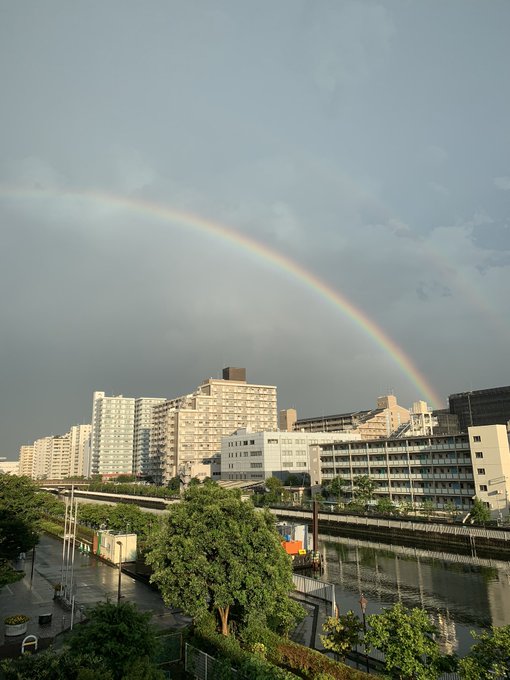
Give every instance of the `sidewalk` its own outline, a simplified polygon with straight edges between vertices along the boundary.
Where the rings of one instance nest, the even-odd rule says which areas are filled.
[[[61,582],[62,548],[62,541],[54,537],[42,534],[36,549],[33,580],[31,584],[31,553],[28,559],[17,563],[16,568],[25,570],[25,576],[21,581],[5,586],[0,592],[0,657],[18,655],[24,636],[31,634],[36,635],[42,647],[48,646],[56,635],[70,628],[71,612],[64,609],[58,601],[53,600],[54,590],[53,585]],[[74,577],[76,601],[74,623],[78,623],[83,619],[85,610],[98,602],[109,600],[116,603],[118,582],[118,569],[91,556],[82,554],[76,549],[74,567]],[[165,606],[159,593],[143,583],[137,581],[125,574],[121,576],[121,594],[123,600],[135,603],[140,610],[153,612],[152,624],[159,628],[179,628],[187,625],[188,620],[178,612],[170,609]],[[13,637],[5,637],[4,617],[16,614],[25,614],[31,617],[25,635]],[[52,620],[50,624],[39,625],[39,615],[52,613]]]

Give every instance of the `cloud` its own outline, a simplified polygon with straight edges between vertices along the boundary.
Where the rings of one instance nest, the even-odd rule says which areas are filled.
[[[502,190],[505,191],[510,191],[510,176],[501,176],[499,177],[495,177],[494,179],[494,183],[497,188]]]

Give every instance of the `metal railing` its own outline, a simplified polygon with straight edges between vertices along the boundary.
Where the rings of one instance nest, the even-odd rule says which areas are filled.
[[[228,669],[231,678],[239,678],[238,672],[227,664],[194,647],[187,642],[185,645],[185,670],[199,680],[214,680],[216,676],[226,677],[225,672]]]
[[[505,542],[510,541],[510,530],[494,529],[457,524],[440,524],[432,522],[421,522],[353,515],[319,512],[319,522],[326,522],[330,524],[353,524],[363,526],[370,526],[404,530],[415,532],[436,533],[445,535],[462,536],[477,538],[494,539]],[[272,514],[303,520],[311,521],[311,511],[282,508],[268,508]]]

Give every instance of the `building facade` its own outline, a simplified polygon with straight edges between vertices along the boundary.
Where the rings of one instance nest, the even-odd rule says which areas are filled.
[[[275,386],[261,385],[247,383],[245,369],[226,368],[223,372],[223,379],[207,379],[192,393],[154,406],[153,429],[150,448],[151,476],[158,482],[166,484],[175,476],[204,478],[212,475],[214,461],[220,453],[222,437],[230,435],[240,428],[249,428],[253,430],[277,430],[277,395]]]
[[[468,427],[472,426],[498,424],[508,425],[510,421],[510,386],[493,388],[453,394],[448,397],[450,413],[458,417],[461,431],[467,432]]]
[[[291,475],[300,476],[302,486],[310,471],[310,461],[309,446],[323,444],[337,441],[360,440],[360,433],[309,433],[281,431],[271,431],[253,432],[244,427],[228,437],[222,438],[221,453],[221,479],[227,481],[237,480],[262,481],[272,476],[284,481]]]
[[[26,476],[34,478],[34,447],[33,443],[28,445],[23,445],[20,447],[19,462],[19,474],[22,476]]]
[[[164,402],[165,398],[136,398],[135,402],[134,423],[134,440],[133,463],[133,473],[139,476],[145,476],[149,474],[150,437],[152,428],[153,408],[156,405]]]
[[[90,463],[90,447],[91,427],[90,423],[72,426],[69,433],[70,443],[70,453],[69,476],[76,477],[87,476]]]
[[[378,398],[376,408],[371,410],[359,411],[341,414],[296,420],[294,427],[295,431],[312,432],[332,432],[355,431],[360,433],[362,439],[368,439],[388,437],[409,421],[410,415],[409,410],[398,405],[396,397],[392,395],[387,395]]]
[[[396,502],[406,502],[419,506],[428,501],[441,509],[453,503],[459,510],[470,510],[475,495],[486,503],[495,517],[500,512],[508,515],[508,500],[510,496],[510,455],[507,432],[503,425],[469,428],[469,433],[450,436],[429,436],[380,439],[369,441],[334,443],[311,447],[311,476],[312,488],[316,488],[325,480],[339,476],[354,484],[355,476],[366,475],[378,484],[373,498],[388,498]]]
[[[90,474],[94,475],[117,474],[132,474],[133,468],[134,434],[135,399],[121,396],[106,396],[104,392],[93,392],[93,406],[91,430],[91,457]]]

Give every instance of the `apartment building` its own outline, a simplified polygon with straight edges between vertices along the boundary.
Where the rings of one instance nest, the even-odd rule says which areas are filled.
[[[14,461],[0,460],[0,474],[18,475],[20,474],[19,469],[19,461]]]
[[[312,487],[318,488],[323,480],[341,476],[352,483],[357,475],[367,475],[377,483],[374,499],[386,497],[396,502],[408,502],[418,506],[429,500],[440,508],[452,502],[461,510],[470,510],[475,495],[486,503],[494,516],[508,513],[510,493],[510,453],[506,427],[499,425],[471,427],[468,433],[449,436],[428,436],[379,439],[368,441],[332,443],[311,446],[311,477]]]
[[[134,425],[134,440],[133,463],[133,473],[142,476],[146,476],[149,472],[150,436],[152,427],[153,407],[164,402],[164,398],[135,398]]]
[[[310,463],[309,446],[320,445],[340,441],[352,441],[361,439],[360,433],[309,433],[281,431],[271,431],[253,432],[248,428],[242,428],[231,435],[222,439],[221,450],[221,480],[231,480],[262,481],[272,476],[284,481],[291,475],[298,475],[304,483],[310,472]]]
[[[90,423],[72,426],[69,432],[70,441],[69,446],[70,449],[69,454],[70,459],[69,464],[69,476],[75,477],[78,476],[87,476],[90,465],[90,447],[91,427]]]
[[[334,415],[301,419],[297,419],[294,425],[294,430],[308,432],[331,432],[354,431],[361,433],[361,439],[368,439],[388,437],[411,419],[409,410],[399,405],[394,394],[378,397],[376,408],[371,410],[358,411]]]
[[[70,433],[65,433],[67,434],[45,438],[49,440],[49,463],[48,467],[47,478],[52,479],[62,479],[70,476],[70,442],[71,440]]]
[[[26,476],[34,478],[34,447],[33,443],[28,445],[23,445],[20,447],[19,460],[19,474],[22,476]]]
[[[48,479],[50,474],[51,460],[53,445],[53,436],[48,436],[37,439],[33,442],[34,449],[33,478],[38,479]]]
[[[194,392],[154,406],[153,430],[150,448],[151,473],[156,481],[166,484],[175,476],[196,477],[201,479],[212,475],[213,462],[220,452],[222,437],[230,435],[240,428],[250,428],[254,431],[277,430],[277,391],[275,386],[261,385],[246,383],[246,369],[229,367],[223,370],[223,379],[206,379]]]
[[[104,392],[96,391],[93,395],[93,406],[91,430],[91,460],[90,473],[102,475],[109,474],[131,474],[133,469],[134,433],[135,399],[122,396],[106,396]]]

